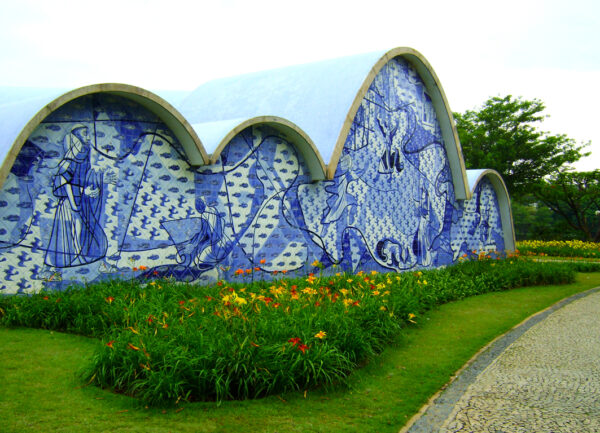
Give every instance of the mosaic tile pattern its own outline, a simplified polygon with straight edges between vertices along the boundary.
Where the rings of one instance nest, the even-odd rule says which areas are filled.
[[[466,249],[503,249],[497,198],[490,183],[482,180],[472,200],[463,203],[455,200],[448,161],[432,102],[417,72],[401,58],[390,61],[375,78],[356,115],[333,180],[311,183],[306,165],[296,148],[268,126],[252,126],[232,138],[215,165],[191,168],[178,141],[160,119],[132,101],[109,94],[88,95],[66,104],[43,121],[25,143],[0,194],[0,293],[32,292],[46,285],[59,290],[74,281],[82,282],[115,276],[133,277],[132,267],[142,265],[149,269],[134,276],[145,278],[171,276],[181,280],[204,282],[233,277],[236,269],[256,269],[251,278],[267,278],[279,271],[311,272],[316,259],[330,272],[334,264],[345,270],[399,271],[450,264]]]

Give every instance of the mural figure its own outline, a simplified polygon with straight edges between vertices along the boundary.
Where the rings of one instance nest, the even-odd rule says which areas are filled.
[[[112,172],[105,174],[90,168],[90,156],[91,146],[88,128],[83,125],[76,125],[65,137],[66,154],[59,164],[57,171],[53,178],[52,192],[58,200],[51,234],[45,258],[45,264],[53,267],[62,268],[92,263],[103,258],[107,252],[108,241],[100,222],[102,211],[104,181],[116,183],[116,176]]]

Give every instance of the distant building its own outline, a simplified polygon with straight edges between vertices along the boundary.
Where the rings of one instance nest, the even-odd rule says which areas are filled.
[[[466,171],[454,125],[441,85],[427,61],[413,49],[397,49],[262,72],[208,82],[191,93],[167,96],[174,104],[146,90],[122,84],[99,84],[69,91],[0,89],[0,278],[0,294],[35,292],[44,285],[58,289],[75,282],[89,282],[112,276],[169,277],[187,281],[208,282],[221,278],[234,279],[236,270],[252,270],[252,278],[268,278],[280,271],[306,273],[315,271],[315,260],[325,272],[376,270],[382,272],[436,267],[455,263],[464,253],[514,250],[514,236],[508,195],[500,175],[491,169]]]

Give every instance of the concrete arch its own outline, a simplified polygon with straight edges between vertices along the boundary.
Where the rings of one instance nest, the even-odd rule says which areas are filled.
[[[198,133],[198,135],[206,139],[207,144],[216,146],[209,157],[212,164],[216,163],[222,151],[238,133],[251,126],[266,125],[280,132],[282,136],[292,143],[302,155],[309,169],[312,181],[324,180],[326,175],[326,166],[321,156],[319,151],[310,137],[298,126],[289,120],[276,116],[259,116],[247,119],[235,119],[223,122],[213,122],[192,125]]]
[[[135,86],[117,83],[103,83],[78,88],[58,95],[53,95],[48,102],[40,104],[36,101],[24,101],[23,107],[19,110],[20,119],[9,119],[18,124],[23,124],[19,131],[12,134],[4,145],[5,154],[0,169],[0,187],[3,185],[22,147],[31,134],[46,117],[59,108],[69,102],[86,95],[97,93],[106,93],[120,96],[131,100],[141,105],[159,117],[171,130],[183,146],[189,163],[195,167],[209,162],[209,157],[197,134],[185,118],[169,103],[154,93]],[[15,106],[19,106],[19,102],[0,107],[4,111],[8,112]]]
[[[355,116],[365,96],[376,76],[387,63],[394,58],[401,57],[408,61],[418,72],[430,94],[441,129],[449,161],[455,192],[455,197],[461,200],[471,198],[471,192],[468,187],[465,165],[459,140],[451,111],[443,89],[433,69],[424,57],[416,50],[406,47],[399,47],[388,51],[375,63],[361,85],[347,114],[339,134],[332,154],[327,166],[327,179],[333,179],[346,139]]]
[[[469,194],[472,195],[479,182],[486,176],[495,190],[499,205],[505,246],[505,250],[513,252],[516,248],[516,242],[514,232],[513,220],[508,191],[504,182],[501,176],[497,171],[490,169],[480,169],[476,170],[466,170],[466,174],[469,186]]]

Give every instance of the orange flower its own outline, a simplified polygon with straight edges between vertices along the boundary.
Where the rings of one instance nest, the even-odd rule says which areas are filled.
[[[287,270],[283,269],[285,270],[281,270],[281,273],[286,274],[287,272]]]
[[[110,296],[109,295],[106,299],[105,297],[105,301],[109,303],[110,304],[114,301],[114,297]]]
[[[254,270],[256,271],[260,271],[260,268],[259,267],[255,267]]]
[[[293,337],[295,338],[291,338],[287,341],[290,343],[292,343],[293,346],[295,346],[301,342],[301,339],[297,337]]]
[[[306,350],[310,349],[309,348],[308,346],[304,344],[300,344],[299,346],[298,344],[298,350],[299,350],[304,354]]]
[[[235,271],[235,275],[240,275],[244,274],[244,270],[242,269],[238,269]]]
[[[107,344],[106,342],[106,346],[112,349],[114,349],[113,345],[115,341],[116,340],[110,340]]]
[[[147,270],[148,268],[146,266],[142,265],[140,265],[138,269],[141,271]]]
[[[137,267],[133,267],[132,269],[134,272],[138,271],[138,268]]]
[[[139,351],[140,349],[134,345],[130,343],[128,343],[128,348],[135,351]]]
[[[47,300],[50,298],[48,296],[44,296],[43,299],[43,300]]]
[[[273,306],[275,308],[277,308],[282,304],[278,303],[274,303]]]
[[[247,269],[245,270],[246,274],[251,274],[252,273],[252,269]]]
[[[261,346],[251,341],[250,344],[254,347],[259,347]]]
[[[260,262],[260,264],[265,264],[266,262],[266,260],[265,259],[261,259]]]
[[[320,330],[317,334],[316,333],[314,337],[316,338],[323,339],[326,337],[326,332],[321,330],[321,332]]]

